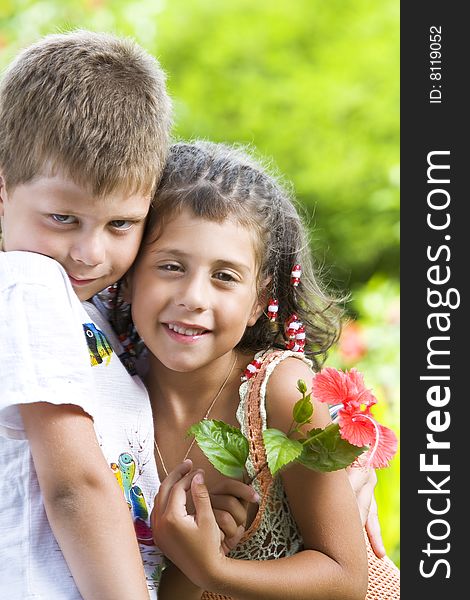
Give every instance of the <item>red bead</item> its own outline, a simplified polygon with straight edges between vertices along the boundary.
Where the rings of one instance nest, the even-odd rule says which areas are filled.
[[[285,334],[288,339],[294,339],[298,330],[302,325],[301,321],[298,320],[298,316],[296,314],[292,314],[285,322]]]
[[[292,269],[291,274],[291,284],[295,287],[299,285],[302,272],[300,264],[296,264]]]
[[[269,301],[267,310],[267,314],[268,318],[272,321],[275,321],[277,317],[279,307],[278,304],[278,300],[271,298]]]
[[[242,377],[242,381],[246,381],[252,377],[258,372],[260,368],[262,363],[258,360],[254,359],[246,368]]]
[[[296,340],[290,340],[286,342],[286,349],[291,351],[294,352],[304,352],[305,343],[299,342]]]
[[[295,340],[299,343],[304,343],[305,345],[306,336],[305,327],[301,324],[297,331],[295,335]]]
[[[285,322],[285,329],[287,330],[291,324],[292,323],[298,321],[298,317],[294,312]]]

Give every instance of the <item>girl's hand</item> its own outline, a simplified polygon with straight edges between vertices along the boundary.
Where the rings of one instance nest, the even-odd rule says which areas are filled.
[[[226,559],[224,553],[224,536],[218,526],[213,513],[209,494],[201,471],[189,472],[192,465],[191,460],[186,460],[169,474],[162,483],[156,498],[151,517],[155,542],[165,555],[196,585],[204,589],[210,589],[211,582],[217,573],[221,570]],[[190,489],[196,513],[192,516],[186,511],[187,493]]]
[[[224,535],[223,546],[225,554],[233,549],[239,542],[245,531],[249,504],[259,502],[259,496],[252,487],[239,481],[229,478],[225,478],[210,490],[210,499],[215,518],[219,527],[222,531]]]
[[[355,493],[361,517],[362,523],[366,530],[372,547],[377,557],[383,558],[386,554],[382,539],[380,524],[378,519],[377,504],[374,495],[374,489],[377,483],[377,478],[375,470],[370,468],[351,467],[347,469],[350,482]]]

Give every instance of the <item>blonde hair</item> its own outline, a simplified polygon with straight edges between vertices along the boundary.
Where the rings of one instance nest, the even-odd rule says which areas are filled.
[[[119,189],[134,193],[152,194],[164,167],[168,147],[171,122],[171,103],[166,91],[164,73],[157,60],[132,40],[103,33],[77,30],[72,32],[46,36],[20,53],[6,71],[0,86],[0,168],[7,188],[32,181],[38,175],[51,176],[60,170],[98,198]]]

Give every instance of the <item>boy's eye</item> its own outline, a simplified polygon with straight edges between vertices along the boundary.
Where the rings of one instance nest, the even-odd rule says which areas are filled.
[[[75,217],[71,215],[53,214],[52,213],[51,218],[55,221],[62,224],[72,224],[76,222],[77,221],[76,217]]]
[[[112,220],[114,221],[110,221],[110,226],[121,231],[126,230],[131,228],[133,224],[133,222],[128,220]]]

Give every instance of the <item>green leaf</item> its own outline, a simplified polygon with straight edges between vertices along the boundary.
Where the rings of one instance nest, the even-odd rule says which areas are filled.
[[[304,424],[309,422],[311,417],[313,413],[313,405],[310,398],[310,394],[296,402],[293,409],[293,415],[294,421],[300,425]]]
[[[275,429],[267,429],[263,431],[263,438],[267,455],[269,469],[273,476],[282,468],[296,459],[302,454],[302,445],[298,440],[289,439],[282,431]]]
[[[237,479],[242,480],[245,472],[245,463],[247,459],[249,451],[249,445],[247,440],[240,430],[221,421],[204,419],[198,423],[192,425],[188,431],[188,435],[195,435],[196,443],[212,465],[223,475]]]
[[[334,423],[329,425],[324,429],[318,428],[308,432],[301,456],[297,459],[299,463],[313,470],[324,472],[328,472],[338,470],[348,466],[360,455],[367,450],[367,447],[359,447],[353,445],[341,438],[338,424]]]

